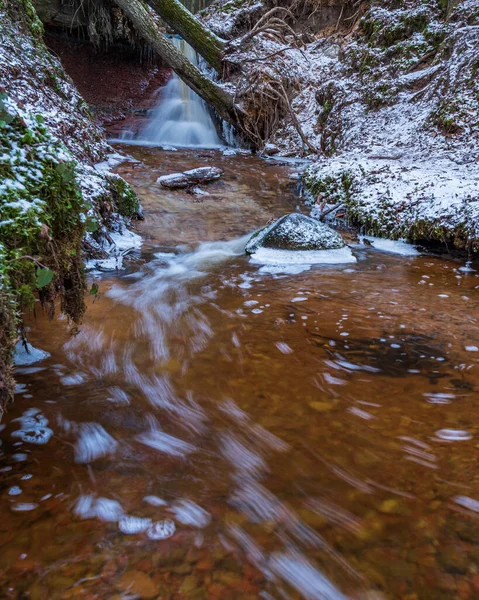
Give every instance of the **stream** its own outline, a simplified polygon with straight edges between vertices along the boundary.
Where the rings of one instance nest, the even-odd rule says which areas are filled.
[[[42,362],[17,368],[18,392],[3,421],[0,502],[0,589],[2,598],[71,598],[316,599],[407,600],[479,597],[479,476],[476,451],[479,446],[478,273],[460,261],[382,251],[371,246],[351,244],[356,263],[306,268],[293,274],[254,263],[243,251],[247,235],[273,217],[301,209],[292,175],[296,167],[243,154],[227,156],[218,151],[181,150],[174,152],[130,146],[135,162],[125,162],[117,169],[140,193],[147,218],[136,227],[144,240],[140,255],[124,271],[93,276],[101,295],[87,299],[88,311],[78,334],[72,337],[64,318],[48,319],[39,308],[27,322],[31,344],[51,354]],[[182,191],[163,190],[156,181],[161,174],[212,164],[225,169],[223,178],[202,188],[210,194],[196,197]],[[30,443],[23,434],[35,423],[47,430],[48,443]]]

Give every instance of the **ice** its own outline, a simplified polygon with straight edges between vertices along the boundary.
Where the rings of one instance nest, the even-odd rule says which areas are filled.
[[[24,343],[23,341],[19,341],[15,346],[14,353],[14,362],[16,366],[30,365],[38,362],[44,360],[50,356],[48,352],[35,348],[29,343]]]
[[[282,273],[289,274],[298,274],[304,271],[309,270],[315,265],[338,265],[358,262],[348,247],[338,249],[328,250],[304,251],[296,251],[280,250],[268,248],[259,248],[250,258],[251,263],[262,265],[261,271],[276,274]]]
[[[397,254],[404,256],[419,256],[420,252],[412,245],[402,240],[393,240],[371,236],[360,236],[360,241],[365,239],[371,243],[373,248],[385,252]]]

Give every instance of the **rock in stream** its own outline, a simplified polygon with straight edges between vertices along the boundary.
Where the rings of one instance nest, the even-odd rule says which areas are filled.
[[[179,173],[175,173],[159,177],[157,182],[164,187],[171,189],[180,189],[185,188],[203,183],[207,183],[218,179],[223,175],[224,171],[218,167],[210,166],[205,167],[200,167]]]
[[[253,254],[261,248],[266,248],[282,250],[295,250],[299,251],[322,250],[341,249],[346,245],[340,234],[324,224],[310,217],[297,213],[291,213],[280,218],[252,235],[245,248],[247,254]]]

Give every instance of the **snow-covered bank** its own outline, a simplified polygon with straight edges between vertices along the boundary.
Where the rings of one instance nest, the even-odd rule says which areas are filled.
[[[94,165],[112,152],[102,132],[93,122],[88,108],[58,60],[49,53],[42,38],[43,29],[30,0],[5,0],[0,6],[0,229],[0,414],[13,389],[11,371],[13,348],[22,311],[32,310],[35,299],[34,292],[39,291],[41,301],[53,307],[56,298],[60,298],[62,311],[73,321],[80,321],[85,308],[84,301],[85,282],[82,257],[91,253],[103,259],[116,250],[113,235],[123,232],[133,217],[140,216],[139,202],[131,187],[120,177]]]
[[[355,14],[350,17],[346,1],[329,2],[345,7],[344,18],[333,27],[317,18],[318,27],[309,29],[307,21],[297,28],[297,36],[283,35],[284,43],[272,29],[257,34],[249,44],[241,43],[228,57],[229,62],[242,66],[244,80],[271,81],[289,91],[290,102],[297,121],[286,115],[265,142],[279,151],[280,155],[308,155],[313,162],[302,178],[315,217],[338,206],[328,214],[333,223],[363,226],[374,235],[435,240],[474,249],[479,246],[479,5],[476,0],[461,0],[453,4],[427,0],[406,0],[400,3],[384,0],[355,4]],[[232,37],[250,27],[274,5],[268,0],[254,2],[217,0],[205,13],[204,20],[221,35]],[[318,154],[311,154],[298,133],[298,122],[305,137]]]

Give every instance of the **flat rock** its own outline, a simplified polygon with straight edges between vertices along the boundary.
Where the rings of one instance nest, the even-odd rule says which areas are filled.
[[[340,249],[345,247],[345,243],[340,234],[324,224],[310,217],[297,213],[292,213],[282,217],[254,234],[245,246],[246,253],[253,254],[260,248],[267,248],[280,250],[307,251]]]
[[[184,173],[173,173],[173,174],[162,176],[157,179],[157,183],[158,183],[164,187],[171,189],[179,189],[188,187],[192,183]]]
[[[185,188],[202,183],[207,183],[218,179],[223,175],[224,171],[218,167],[208,166],[189,170],[181,173],[175,173],[159,177],[156,181],[164,187],[171,189],[180,189]]]
[[[198,184],[199,183],[204,183],[216,180],[222,176],[224,172],[223,170],[217,167],[211,166],[202,167],[190,170],[183,173],[187,178],[190,182]]]

